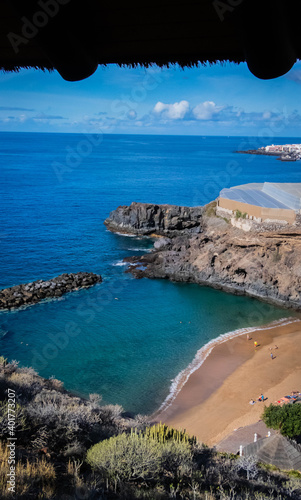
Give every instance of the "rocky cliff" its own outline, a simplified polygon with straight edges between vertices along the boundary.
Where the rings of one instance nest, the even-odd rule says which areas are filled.
[[[0,290],[0,309],[10,309],[19,307],[25,305],[31,305],[47,298],[57,298],[71,291],[92,286],[102,281],[101,276],[93,273],[83,272],[72,274],[64,274],[47,281],[39,280],[26,284],[22,284]]]
[[[130,257],[124,260],[130,263],[128,271],[133,273],[136,277],[163,278],[172,280],[198,283],[227,291],[236,294],[243,294],[262,299],[271,303],[301,310],[301,228],[292,226],[287,229],[274,230],[266,230],[246,233],[232,226],[222,219],[217,217],[207,217],[203,211],[202,222],[202,232],[198,234],[192,234],[178,233],[176,237],[159,239],[153,252],[140,257]]]
[[[114,210],[104,222],[107,228],[112,231],[129,234],[144,235],[149,235],[151,234],[173,236],[183,234],[198,233],[202,231],[202,223],[203,207],[195,207],[191,208],[173,205],[158,205],[134,202],[129,206],[121,206]]]

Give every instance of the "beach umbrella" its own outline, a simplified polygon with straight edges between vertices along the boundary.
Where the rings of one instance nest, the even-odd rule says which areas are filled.
[[[244,447],[243,452],[243,456],[249,457],[250,456],[255,456],[259,463],[260,462],[274,465],[283,470],[296,470],[301,471],[301,446],[278,433],[273,436],[261,439]]]

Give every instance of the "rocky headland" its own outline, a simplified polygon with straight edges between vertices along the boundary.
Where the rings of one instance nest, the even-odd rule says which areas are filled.
[[[47,281],[39,280],[26,284],[22,284],[0,290],[0,309],[11,309],[27,305],[31,305],[39,302],[44,299],[60,297],[65,294],[72,291],[90,287],[102,281],[101,276],[93,273],[85,272],[80,272],[78,273],[66,273]]]
[[[267,150],[264,148],[254,150],[254,149],[236,151],[236,153],[243,154],[261,155],[270,156],[274,156],[279,157],[276,159],[283,161],[295,161],[300,160],[300,156],[299,152],[294,151],[290,152],[284,151],[271,151]]]
[[[269,156],[280,156],[284,154],[282,151],[266,151],[263,149],[251,149],[247,150],[239,150],[235,153],[244,154],[262,155]]]
[[[192,233],[185,229],[181,232],[180,228],[182,224],[181,215],[185,210],[185,221],[189,219],[189,207],[178,211],[178,221],[174,215],[172,225],[178,229],[173,236],[169,230],[168,237],[158,239],[152,252],[139,257],[129,257],[124,260],[130,264],[128,270],[136,277],[161,278],[177,281],[197,283],[236,294],[247,295],[290,308],[301,310],[301,229],[299,225],[276,229],[274,225],[269,229],[263,225],[246,233],[240,229],[231,225],[227,220],[216,216],[213,203],[206,207],[197,207],[198,215],[198,225],[194,225]],[[157,233],[151,216],[149,228],[147,225],[147,213],[153,213],[150,208],[145,214],[143,221],[144,234],[162,234],[162,225]],[[137,214],[139,204],[132,204],[130,207],[122,207],[125,217],[125,225],[128,227],[133,205]],[[160,212],[160,206],[146,205],[150,207],[156,207],[156,213]],[[193,218],[195,213],[195,208],[191,208]],[[121,218],[118,226],[123,227]],[[119,207],[119,217],[123,217]]]
[[[112,231],[126,234],[145,235],[149,235],[153,234],[165,236],[171,236],[195,233],[200,232],[203,212],[203,207],[185,207],[173,205],[160,205],[134,202],[129,206],[120,206],[110,214],[104,223],[108,229]]]

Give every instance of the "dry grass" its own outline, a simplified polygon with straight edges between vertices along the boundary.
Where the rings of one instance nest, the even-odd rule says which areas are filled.
[[[217,203],[218,202],[214,201],[205,206],[205,215],[209,217],[213,217],[216,216],[216,209]]]
[[[16,462],[15,470],[16,478],[16,485],[15,494],[9,491],[9,485],[7,479],[10,467],[8,463],[9,451],[5,443],[0,443],[0,492],[1,498],[15,498],[20,496],[35,498],[52,498],[54,495],[55,482],[56,476],[55,470],[53,465],[49,463],[44,459],[37,459],[31,462],[28,460],[24,464],[19,461]]]

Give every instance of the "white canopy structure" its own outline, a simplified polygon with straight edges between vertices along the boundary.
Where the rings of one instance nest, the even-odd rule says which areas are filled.
[[[291,209],[297,212],[301,211],[301,183],[272,183],[267,182],[263,183],[254,183],[223,189],[220,193],[220,198],[226,199],[257,206],[260,207],[272,208]]]
[[[259,221],[277,221],[292,224],[296,221],[296,215],[301,213],[301,183],[274,183],[266,182],[264,183],[253,183],[222,189],[218,202],[218,208],[223,210],[230,214],[241,212],[245,217]]]

